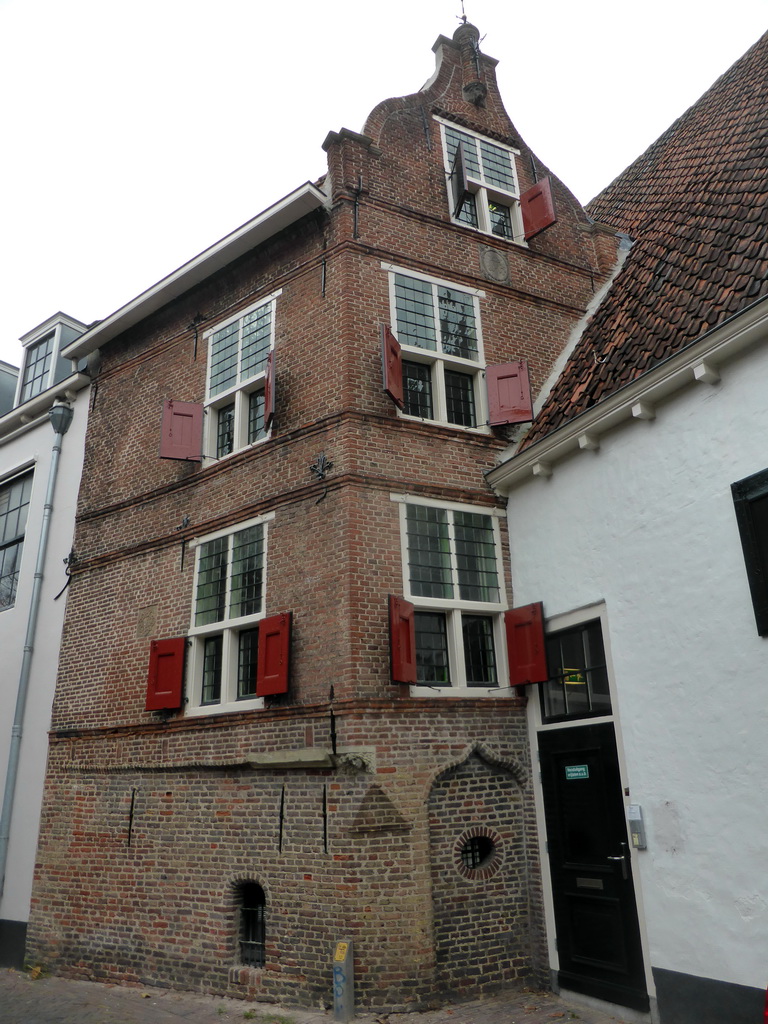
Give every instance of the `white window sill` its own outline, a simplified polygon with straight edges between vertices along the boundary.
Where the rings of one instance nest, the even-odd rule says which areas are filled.
[[[185,717],[204,717],[222,714],[230,714],[247,711],[263,709],[264,705],[264,698],[255,698],[246,700],[193,707],[187,707],[185,710]]]
[[[410,697],[452,698],[467,699],[487,698],[506,699],[517,696],[513,688],[507,685],[492,687],[485,687],[479,686],[475,687],[457,686],[431,687],[415,685],[410,685]]]

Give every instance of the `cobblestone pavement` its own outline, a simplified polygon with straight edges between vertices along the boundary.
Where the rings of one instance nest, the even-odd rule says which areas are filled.
[[[36,979],[21,971],[0,969],[0,1024],[181,1024],[245,1024],[248,1020],[258,1024],[333,1024],[333,1012],[284,1009],[271,1005],[143,987],[127,987],[41,976]],[[528,991],[422,1013],[388,1014],[361,1014],[355,1018],[355,1024],[567,1024],[623,1024],[627,1019],[554,996],[550,993]]]

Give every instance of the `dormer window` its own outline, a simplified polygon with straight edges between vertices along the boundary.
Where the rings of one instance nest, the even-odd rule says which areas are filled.
[[[86,325],[64,314],[59,312],[21,337],[23,352],[22,368],[17,380],[14,403],[14,408],[33,400],[66,379],[75,372],[72,362],[61,355],[62,351],[86,330]]]
[[[442,120],[441,125],[451,219],[455,222],[514,242],[524,242],[524,234],[519,205],[520,197],[514,158],[518,151]]]
[[[19,404],[31,399],[45,390],[50,385],[51,368],[54,345],[55,332],[52,332],[27,348],[25,354]]]

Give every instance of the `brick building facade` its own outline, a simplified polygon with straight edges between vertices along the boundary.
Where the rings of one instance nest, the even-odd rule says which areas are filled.
[[[535,393],[616,262],[616,236],[591,220],[519,139],[497,92],[493,60],[479,52],[477,30],[468,24],[436,42],[437,72],[421,92],[379,104],[359,134],[344,129],[327,137],[328,176],[304,186],[84,334],[68,351],[72,358],[99,350],[102,364],[93,389],[75,543],[76,555],[56,693],[29,944],[30,958],[61,972],[315,1005],[330,998],[333,941],[352,938],[359,1003],[402,1008],[545,976],[546,963],[524,697],[510,686],[504,612],[512,606],[504,508],[484,479],[525,417],[508,390],[527,366]]]

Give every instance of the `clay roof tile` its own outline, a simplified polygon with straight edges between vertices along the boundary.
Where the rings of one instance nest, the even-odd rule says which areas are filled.
[[[684,114],[656,142],[586,207],[591,216],[626,232],[634,242],[631,251],[603,301],[587,325],[525,440],[530,444],[604,398],[768,290],[768,32]]]

